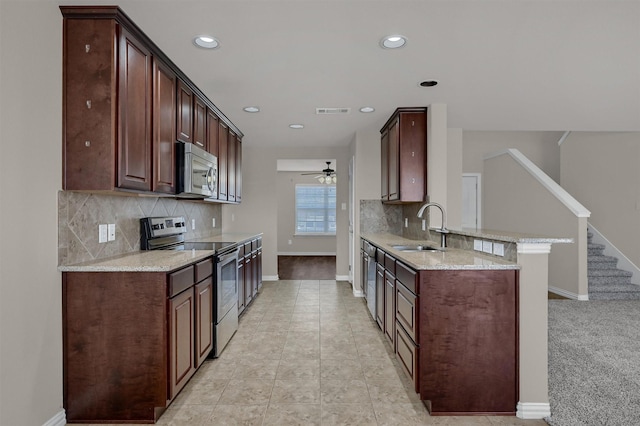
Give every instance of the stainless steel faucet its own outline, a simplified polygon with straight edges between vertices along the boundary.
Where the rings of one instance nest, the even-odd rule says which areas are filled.
[[[450,232],[446,228],[446,214],[444,208],[439,204],[434,202],[430,202],[423,205],[419,210],[417,214],[417,218],[422,218],[423,214],[427,208],[433,206],[437,207],[441,211],[442,221],[441,228],[435,232],[439,232],[441,235],[441,247],[446,247],[446,234]]]

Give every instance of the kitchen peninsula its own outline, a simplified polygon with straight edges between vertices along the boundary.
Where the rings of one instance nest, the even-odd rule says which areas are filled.
[[[571,239],[551,238],[497,231],[469,230],[449,230],[447,249],[433,251],[403,250],[401,246],[415,246],[419,244],[439,247],[439,242],[414,240],[387,233],[362,233],[361,238],[376,247],[376,319],[406,373],[414,382],[415,390],[433,415],[488,414],[516,415],[522,418],[539,418],[549,411],[547,384],[547,259],[551,243],[569,243]],[[472,250],[474,239],[503,245],[505,256],[499,257]]]

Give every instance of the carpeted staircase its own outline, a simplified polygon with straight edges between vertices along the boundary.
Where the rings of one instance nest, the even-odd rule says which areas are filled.
[[[631,283],[631,279],[632,273],[617,268],[618,258],[604,255],[603,252],[605,246],[601,244],[592,243],[593,234],[588,231],[588,278],[589,300],[636,300],[640,299],[640,286]]]

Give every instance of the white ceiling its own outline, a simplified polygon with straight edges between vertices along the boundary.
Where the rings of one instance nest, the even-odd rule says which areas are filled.
[[[64,4],[118,4],[245,134],[244,146],[343,146],[349,143],[357,130],[373,126],[380,128],[396,107],[447,103],[448,126],[470,130],[640,131],[640,1],[604,0],[474,0],[383,0],[124,0],[112,2],[86,0],[55,3]],[[380,49],[378,42],[385,34],[404,34],[409,42],[400,50]],[[208,33],[219,40],[221,47],[210,52],[193,46],[193,36]],[[315,115],[315,107],[350,107],[349,115]],[[258,105],[262,112],[251,115],[242,111],[242,106]],[[418,83],[432,78],[440,83],[432,88],[420,88]],[[377,108],[372,114],[361,114],[357,108],[367,105]],[[301,122],[306,128],[292,131],[287,125]]]

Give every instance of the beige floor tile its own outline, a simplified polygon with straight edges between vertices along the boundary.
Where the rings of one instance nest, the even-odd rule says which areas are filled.
[[[291,320],[292,322],[297,321],[314,321],[319,323],[320,319],[320,314],[319,312],[311,311],[306,311],[302,312],[297,312],[293,314]]]
[[[160,418],[156,424],[160,426],[170,426],[201,425],[209,419],[214,409],[214,405],[206,404],[208,405],[195,405],[171,406]]]
[[[212,413],[208,419],[202,424],[208,426],[234,426],[238,425],[251,426],[259,426],[262,424],[267,407],[267,404],[255,405],[225,405],[219,404],[214,408]]]
[[[269,359],[260,359],[242,358],[238,360],[234,374],[232,378],[235,379],[249,379],[253,378],[260,379],[270,379],[275,380],[277,371],[280,363],[279,359],[275,360]]]
[[[270,402],[272,404],[296,404],[305,403],[320,404],[320,379],[315,379],[278,380],[276,380],[272,391]]]
[[[319,332],[320,328],[319,320],[313,320],[309,321],[292,321],[290,324],[289,331],[296,331],[303,332],[308,331]]]
[[[217,359],[209,359],[204,362],[191,380],[192,381],[215,379],[230,379],[235,371],[236,365],[236,360],[219,358]]]
[[[324,359],[348,359],[357,360],[359,357],[355,345],[350,344],[330,343],[325,343],[320,346],[321,358]]]
[[[360,404],[323,404],[321,416],[322,426],[352,426],[356,425],[361,426],[377,426],[377,421],[371,403],[364,403]]]
[[[228,384],[219,400],[219,404],[258,405],[268,403],[275,380],[251,379],[231,379]]]
[[[291,326],[291,320],[278,320],[276,321],[264,321],[260,323],[260,324],[256,326],[255,333],[271,332],[284,331],[288,331]]]
[[[228,379],[211,379],[206,381],[196,382],[189,381],[188,383],[181,391],[172,403],[170,407],[177,408],[186,405],[205,405],[214,406],[219,400],[230,380]]]
[[[263,425],[268,426],[312,426],[321,424],[320,418],[321,412],[320,404],[270,404],[266,413]]]
[[[282,360],[301,359],[320,359],[320,349],[319,345],[316,347],[292,346],[285,348],[282,352]]]
[[[283,360],[280,364],[277,371],[276,380],[314,379],[318,379],[320,376],[320,361],[317,357],[316,359],[293,359]]]
[[[340,345],[352,345],[355,349],[355,341],[351,332],[347,331],[343,332],[327,332],[321,333],[320,338],[320,345],[329,345],[333,344]]]
[[[364,380],[330,380],[321,380],[321,393],[322,403],[365,403],[370,401],[368,390]]]
[[[321,359],[320,370],[320,377],[324,380],[350,380],[354,379],[363,380],[364,377],[361,365],[359,360],[341,359]]]
[[[373,404],[373,408],[376,416],[377,422],[379,426],[414,426],[433,425],[433,418],[429,416],[428,412],[422,403],[411,404],[409,403],[392,403],[388,404]]]
[[[373,404],[384,403],[420,403],[419,395],[414,392],[413,390],[405,388],[402,381],[398,377],[381,380],[367,380],[367,385],[370,397]]]

